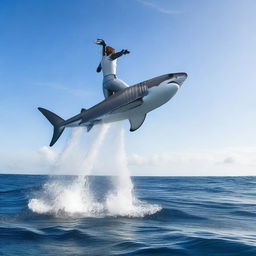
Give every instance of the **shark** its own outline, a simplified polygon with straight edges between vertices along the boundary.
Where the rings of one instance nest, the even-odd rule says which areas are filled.
[[[82,108],[78,114],[66,120],[52,112],[44,108],[40,107],[38,109],[48,120],[53,125],[53,135],[49,146],[53,146],[57,141],[66,127],[86,127],[88,132],[96,125],[121,121],[124,120],[129,120],[130,124],[130,131],[133,132],[140,128],[144,121],[148,113],[166,103],[174,96],[187,78],[187,73],[183,72],[178,73],[171,73],[159,76],[153,78],[136,84],[114,93],[109,97],[88,109]]]

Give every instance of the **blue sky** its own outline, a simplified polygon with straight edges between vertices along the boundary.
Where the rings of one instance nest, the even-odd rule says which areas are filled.
[[[100,48],[92,42],[97,38],[104,38],[106,42],[118,49],[128,48],[132,53],[119,59],[118,68],[118,76],[130,85],[166,73],[183,71],[188,73],[189,77],[173,100],[148,115],[144,125],[135,133],[129,133],[126,121],[126,143],[130,167],[133,174],[166,175],[239,175],[256,174],[256,138],[255,134],[256,84],[255,72],[256,60],[256,4],[254,0],[179,1],[127,0],[95,1],[41,0],[35,1],[1,0],[0,5],[0,113],[1,121],[0,126],[1,142],[0,171],[5,172],[33,170],[43,171],[44,167],[40,165],[41,161],[31,160],[32,154],[46,148],[50,141],[52,130],[48,123],[37,110],[38,105],[53,111],[62,117],[67,118],[79,112],[82,107],[87,108],[103,99],[101,84],[103,75],[94,72],[100,60]],[[69,132],[64,133],[54,150],[61,150],[64,146]]]

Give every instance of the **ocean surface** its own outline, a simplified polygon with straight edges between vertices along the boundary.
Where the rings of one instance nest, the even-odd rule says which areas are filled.
[[[256,255],[256,177],[133,177],[133,198],[126,198],[126,194],[119,194],[114,189],[115,178],[109,177],[92,176],[81,181],[77,177],[67,176],[7,175],[0,175],[0,255],[91,255],[195,255],[252,256]]]

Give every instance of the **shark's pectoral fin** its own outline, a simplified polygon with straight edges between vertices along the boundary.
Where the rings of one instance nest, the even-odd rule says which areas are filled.
[[[94,124],[93,123],[89,123],[91,124],[87,125],[87,132],[89,132],[92,128]]]
[[[146,114],[137,114],[139,115],[135,115],[129,118],[130,123],[131,127],[130,126],[130,131],[134,131],[138,129],[143,123],[146,117]]]

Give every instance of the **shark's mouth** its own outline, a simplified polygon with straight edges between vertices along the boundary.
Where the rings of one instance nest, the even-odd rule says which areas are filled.
[[[180,86],[180,84],[174,81],[170,81],[166,84],[175,84],[179,86]]]

